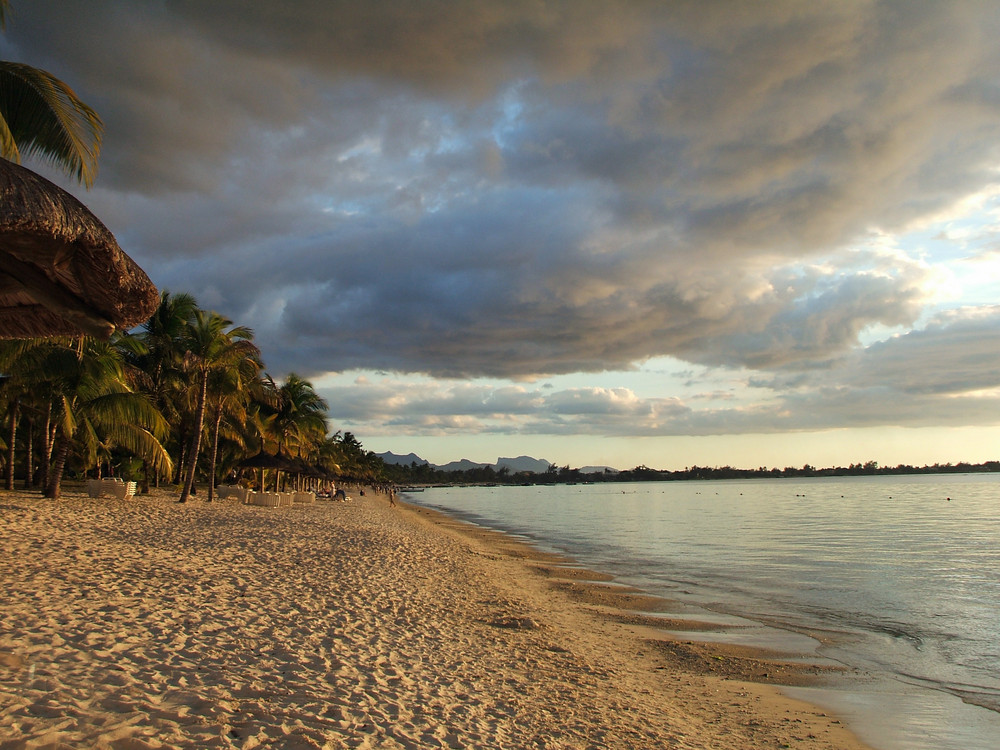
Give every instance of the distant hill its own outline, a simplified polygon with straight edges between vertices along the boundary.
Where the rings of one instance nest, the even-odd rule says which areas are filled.
[[[490,467],[498,471],[502,468],[506,467],[510,473],[526,472],[543,473],[551,466],[551,462],[543,459],[537,459],[527,456],[520,456],[515,458],[501,457],[493,464],[472,461],[468,459],[463,459],[442,465],[431,465],[435,468],[444,471],[467,471],[473,469]],[[391,452],[376,453],[387,465],[398,465],[409,466],[415,463],[419,465],[426,465],[430,463],[413,453],[402,455],[395,454]],[[599,470],[603,471],[603,467]]]
[[[495,470],[505,467],[513,474],[524,471],[535,473],[545,473],[551,465],[549,461],[542,459],[537,459],[526,456],[520,456],[515,458],[506,458],[500,457],[494,465]]]
[[[435,468],[448,472],[457,471],[467,471],[472,469],[485,468],[491,464],[474,462],[467,459],[460,459],[462,460],[449,462],[448,464],[435,466]]]
[[[375,454],[380,458],[388,465],[400,465],[409,466],[413,464],[422,465],[430,463],[413,453],[405,455],[399,455],[389,452]]]

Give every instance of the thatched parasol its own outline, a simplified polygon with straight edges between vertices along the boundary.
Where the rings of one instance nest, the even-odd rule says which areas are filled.
[[[158,292],[143,270],[121,250],[111,232],[74,196],[34,172],[0,158],[0,338],[20,338],[86,334],[105,339],[116,329],[128,329],[149,319],[159,303]]]
[[[273,455],[261,450],[258,454],[242,461],[237,465],[242,468],[265,469],[274,469],[278,471],[294,471],[296,467],[289,458],[281,454]],[[261,491],[263,491],[264,478],[263,471],[261,471],[260,478],[260,483]],[[278,481],[278,477],[276,473],[275,480],[275,486],[277,487]]]
[[[262,450],[259,453],[238,463],[238,466],[244,468],[252,468],[275,469],[289,471],[296,471],[297,465],[289,458],[282,454],[274,455]]]

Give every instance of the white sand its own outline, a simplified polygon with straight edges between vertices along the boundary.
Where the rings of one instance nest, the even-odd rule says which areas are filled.
[[[488,536],[463,534],[452,522],[373,496],[293,508],[257,508],[228,501],[177,505],[170,496],[91,500],[70,489],[58,503],[33,495],[0,492],[0,748],[432,748],[861,748],[857,741],[833,716],[783,697],[773,687],[717,678],[671,664],[627,626],[610,621],[533,571],[533,564]]]

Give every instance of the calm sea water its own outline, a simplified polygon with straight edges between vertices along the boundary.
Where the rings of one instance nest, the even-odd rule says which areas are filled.
[[[884,750],[971,750],[1000,748],[1000,474],[914,476],[431,489],[406,498],[476,523],[519,535],[544,548],[569,554],[583,565],[610,573],[622,581],[677,601],[682,615],[720,622],[720,633],[685,635],[775,647],[857,667],[860,675],[832,688],[788,689],[791,694],[833,709],[850,721],[862,739]]]

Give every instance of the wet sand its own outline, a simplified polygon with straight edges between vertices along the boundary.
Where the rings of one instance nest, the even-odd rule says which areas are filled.
[[[0,578],[5,584],[0,606],[0,750],[15,748],[549,748],[863,748],[843,724],[823,710],[785,697],[774,683],[801,684],[824,678],[822,670],[722,644],[697,643],[666,634],[655,612],[666,604],[498,534],[368,492],[350,502],[279,508],[244,506],[231,501],[177,505],[169,492],[125,501],[92,499],[69,486],[57,503],[33,494],[0,491]]]

